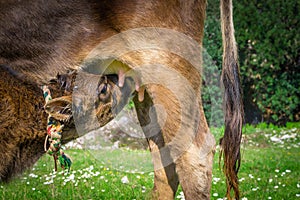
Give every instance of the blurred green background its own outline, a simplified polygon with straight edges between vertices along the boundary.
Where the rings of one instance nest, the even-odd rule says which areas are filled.
[[[245,115],[245,119],[246,123],[256,124],[262,122],[284,125],[288,122],[300,120],[300,89],[299,85],[300,77],[300,13],[300,2],[296,0],[285,1],[279,0],[253,0],[249,1],[243,0],[233,1],[234,9],[234,20],[236,40],[238,44],[242,85],[244,93]],[[221,72],[222,54],[222,45],[220,27],[219,0],[208,0],[207,15],[205,30],[204,47],[213,62],[206,62],[204,70],[206,74],[210,74],[209,80],[202,81],[204,86],[202,96],[207,117],[212,126],[218,126],[222,124],[221,109],[214,109],[215,105],[221,104],[222,99],[219,93],[219,87],[218,79],[211,79],[214,77],[219,77]]]

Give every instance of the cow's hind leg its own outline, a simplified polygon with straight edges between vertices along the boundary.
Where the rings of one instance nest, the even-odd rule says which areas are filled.
[[[178,188],[179,180],[178,182],[178,177],[175,170],[175,164],[173,163],[167,166],[161,167],[163,164],[162,160],[154,157],[153,158],[153,162],[155,171],[154,172],[154,186],[152,195],[153,199],[174,199],[174,197]],[[159,137],[154,137],[148,140],[151,153],[155,153],[159,152],[160,146],[160,144],[155,141],[160,140]],[[162,157],[158,156],[158,158]]]
[[[153,199],[174,199],[178,186],[178,177],[175,170],[175,165],[176,164],[172,163],[166,166],[165,167],[162,159],[166,157],[171,156],[166,154],[160,156],[160,149],[165,146],[164,131],[159,128],[160,127],[158,123],[156,113],[154,108],[153,110],[153,102],[148,93],[146,91],[143,102],[138,101],[137,95],[134,99],[135,104],[137,113],[139,120],[147,139],[151,153],[156,156],[152,156],[153,160],[154,170],[154,186],[152,196]]]
[[[150,148],[152,155],[155,173],[154,188],[157,192],[160,199],[173,199],[176,192],[178,184],[178,177],[186,198],[187,199],[209,199],[210,195],[210,189],[212,173],[212,164],[215,142],[213,137],[209,131],[205,118],[203,110],[201,106],[196,106],[197,102],[186,101],[186,105],[178,102],[172,92],[162,87],[156,85],[148,86],[148,93],[145,94],[145,101],[139,102],[136,97],[134,99],[139,120],[141,124],[145,134],[148,139]],[[198,109],[199,112],[189,115],[184,120],[184,115]],[[189,108],[188,104],[194,109],[183,112],[183,108]],[[176,172],[174,171],[175,166]]]
[[[214,139],[211,134],[208,132],[202,135],[205,136],[201,138],[201,142],[199,137],[194,138],[196,140],[184,154],[180,158],[176,160],[176,171],[179,177],[180,183],[185,196],[185,199],[189,200],[200,199],[210,199],[212,173],[212,169],[214,149]]]
[[[187,150],[175,161],[176,165],[176,171],[178,175],[181,187],[187,200],[202,199],[210,199],[212,172],[213,158],[215,150],[215,140],[213,136],[209,130],[201,103],[198,103],[199,107],[198,120],[199,118],[196,134],[191,144]],[[198,96],[199,102],[200,100],[200,96]]]

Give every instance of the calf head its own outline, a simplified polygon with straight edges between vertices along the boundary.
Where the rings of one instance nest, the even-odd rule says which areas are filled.
[[[128,102],[133,93],[135,92],[133,79],[129,77],[126,78],[123,87],[118,87],[118,76],[113,74],[111,75],[97,75],[97,82],[93,81],[89,78],[85,79],[85,83],[91,81],[90,84],[80,84],[77,86],[75,79],[68,76],[74,76],[74,72],[68,74],[58,75],[56,80],[52,80],[56,88],[60,88],[63,93],[68,95],[61,96],[54,98],[46,103],[45,108],[45,112],[50,115],[55,119],[64,123],[67,129],[74,129],[77,124],[84,125],[85,132],[87,132],[96,129],[105,125],[113,119],[123,108]],[[64,135],[63,139],[68,141],[79,136],[80,135],[74,135],[74,130],[72,135]],[[81,86],[81,90],[76,89]],[[71,86],[75,88],[70,89]]]

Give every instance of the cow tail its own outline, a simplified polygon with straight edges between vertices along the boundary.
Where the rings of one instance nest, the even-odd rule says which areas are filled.
[[[240,82],[240,78],[236,43],[234,35],[234,31],[232,9],[232,0],[220,0],[222,38],[223,42],[223,58],[222,75],[221,77],[224,89],[223,101],[224,99],[225,129],[224,135],[220,142],[221,150],[220,157],[220,161],[223,157],[224,162],[223,169],[226,177],[227,193],[227,199],[232,199],[230,194],[231,190],[233,188],[235,199],[240,199],[239,191],[238,178],[237,174],[239,170],[241,160],[240,149],[240,145],[242,137],[242,129],[244,113],[242,99],[242,92]]]

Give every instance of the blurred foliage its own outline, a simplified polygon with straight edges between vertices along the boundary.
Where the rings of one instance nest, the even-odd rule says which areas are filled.
[[[222,64],[222,37],[220,27],[220,20],[219,1],[213,2],[208,2],[207,13],[207,17],[205,23],[205,28],[203,46],[203,76],[202,97],[203,105],[208,124],[211,126],[220,127],[224,121],[222,106],[222,97],[220,80]]]
[[[234,13],[235,33],[237,42],[239,49],[240,65],[245,104],[246,116],[251,116],[248,120],[248,122],[258,122],[257,117],[269,123],[284,124],[288,121],[300,121],[300,89],[299,85],[300,77],[300,16],[299,12],[300,8],[300,2],[295,0],[287,1],[277,0],[253,1],[239,0],[241,1],[234,1]],[[220,70],[221,69],[222,51],[220,26],[219,11],[219,0],[209,0],[207,10],[207,17],[205,29],[204,47],[215,62],[211,65],[206,66],[205,70],[215,66]],[[207,94],[206,84],[204,80],[203,101],[208,104],[205,108],[208,119],[212,115],[209,101],[211,94]],[[257,115],[252,116],[256,109],[259,111]]]
[[[210,126],[219,127],[223,125],[223,119],[222,98],[222,94],[220,86],[220,72],[221,72],[218,68],[216,64],[212,59],[209,53],[204,49],[203,54],[203,64],[204,62],[203,77],[202,75],[203,80],[202,95],[203,107],[205,111],[206,119]]]

